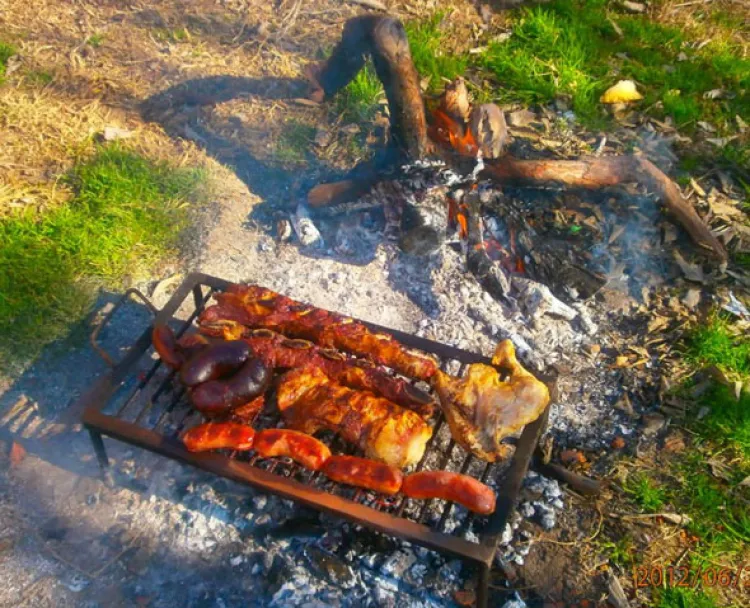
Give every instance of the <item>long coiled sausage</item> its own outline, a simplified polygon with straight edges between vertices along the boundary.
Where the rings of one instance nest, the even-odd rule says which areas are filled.
[[[208,346],[184,363],[180,369],[180,378],[186,386],[191,387],[221,378],[240,368],[248,359],[252,353],[250,346],[244,341],[239,340],[235,341],[227,341]]]
[[[233,409],[249,402],[262,395],[269,386],[272,376],[272,370],[258,359],[250,358],[235,373],[228,378],[221,380],[213,380],[200,384],[191,391],[190,398],[195,408],[206,416],[217,416],[230,413]]]

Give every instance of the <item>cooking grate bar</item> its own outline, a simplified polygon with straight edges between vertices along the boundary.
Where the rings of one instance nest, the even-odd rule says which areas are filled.
[[[451,438],[451,439],[436,470],[444,470],[451,457],[456,442]],[[430,508],[434,501],[432,498],[424,501],[416,521],[420,523],[425,523],[424,520]]]
[[[146,400],[143,406],[134,419],[134,423],[137,424],[142,420],[144,415],[149,412],[169,386],[173,384],[173,381],[176,375],[176,371],[172,370],[161,382],[152,396]]]
[[[116,413],[114,417],[122,417],[125,411],[135,400],[143,389],[151,380],[162,365],[161,359],[157,359],[145,375],[138,383],[136,387]],[[209,288],[207,295],[200,300],[200,307],[198,304],[197,294],[200,293],[200,286],[196,286],[193,294],[196,299],[196,308],[182,324],[176,333],[178,339],[186,332],[203,309],[203,306],[211,296],[214,290]],[[170,371],[169,375],[163,382],[151,398],[155,400],[169,382],[176,376],[176,371]],[[135,417],[136,424],[140,421],[144,413],[143,410]],[[150,399],[143,408],[147,410],[150,406]]]
[[[174,397],[167,407],[162,412],[153,426],[153,430],[158,432],[162,430],[162,425],[169,414],[173,411],[187,391],[185,387],[181,387],[176,390]]]
[[[447,520],[452,510],[454,503],[452,502],[447,502],[444,508],[438,524],[437,529],[442,531],[445,523]],[[471,453],[468,453],[464,460],[460,470],[460,474],[465,474],[471,464],[474,457]]]
[[[125,411],[136,398],[147,384],[151,381],[156,372],[162,364],[161,359],[157,359],[146,374],[138,383],[136,387],[115,414],[116,417],[121,417]]]
[[[415,473],[421,471],[425,466],[427,458],[438,435],[445,421],[444,416],[441,411],[434,428],[433,433],[426,446],[425,453],[415,469]],[[395,513],[396,517],[401,517],[404,511],[408,501],[408,497],[402,496],[400,503]]]

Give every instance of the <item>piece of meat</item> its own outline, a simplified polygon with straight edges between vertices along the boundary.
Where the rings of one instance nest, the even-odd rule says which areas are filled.
[[[252,425],[260,412],[262,411],[265,405],[265,395],[261,395],[254,399],[231,410],[230,414],[231,420],[250,425]]]
[[[471,364],[464,378],[456,378],[438,370],[432,384],[437,390],[441,408],[449,424],[453,438],[461,445],[483,460],[493,462],[506,456],[510,448],[500,442],[536,419],[543,413],[550,400],[548,388],[521,366],[516,358],[514,347],[508,339],[498,345],[492,361],[493,365]],[[509,377],[504,382],[497,368],[508,373]]]
[[[180,372],[180,379],[186,386],[191,387],[210,381],[218,379],[233,372],[242,366],[252,353],[250,346],[240,339],[233,341],[227,341],[211,345],[200,351],[182,365]]]
[[[287,425],[291,428],[310,434],[325,429],[338,433],[342,438],[363,450],[366,456],[382,461],[400,469],[420,461],[433,429],[416,413],[365,391],[357,391],[341,385],[331,380],[319,368],[304,368],[290,371],[282,378],[277,390],[277,404]]]
[[[318,471],[331,456],[330,449],[322,442],[307,434],[297,431],[286,429],[267,429],[258,432],[255,437],[254,448],[257,453],[266,458],[270,457],[285,456],[292,459],[308,469]]]
[[[165,324],[160,324],[155,326],[152,332],[152,342],[155,350],[164,363],[171,368],[177,370],[184,364],[185,358],[179,347],[174,333],[170,327]]]
[[[204,415],[212,417],[227,414],[236,408],[262,395],[268,387],[272,378],[272,370],[259,359],[249,357],[236,372],[227,378],[220,380],[212,380],[201,384],[192,389],[190,393],[190,399],[194,407]]]
[[[343,455],[334,455],[329,458],[323,466],[322,470],[325,475],[334,481],[364,488],[388,495],[396,494],[402,486],[403,480],[403,475],[400,470],[384,463],[365,458]]]
[[[337,348],[371,360],[378,364],[387,366],[406,376],[426,381],[438,371],[437,361],[427,355],[409,350],[388,334],[371,332],[366,326],[347,317],[297,302],[267,289],[251,285],[231,285],[226,292],[214,294],[218,304],[207,308],[199,317],[199,324],[203,332],[224,337],[242,335],[242,326],[271,329],[287,336],[312,340],[323,348]]]
[[[321,368],[327,376],[346,386],[361,390],[368,390],[388,400],[413,410],[427,418],[434,414],[436,403],[429,394],[414,387],[405,379],[393,376],[366,361],[350,358],[335,350],[321,348],[309,341],[301,339],[290,339],[278,333],[265,329],[244,329],[242,337],[249,344],[255,355],[263,359],[266,364],[277,369],[291,369],[309,366]]]
[[[243,424],[232,422],[210,422],[199,425],[188,430],[182,435],[182,441],[188,451],[197,452],[218,449],[228,449],[246,451],[252,449],[255,432],[253,428]]]
[[[401,491],[408,497],[418,499],[425,499],[436,498],[458,503],[470,510],[485,515],[491,514],[495,510],[496,502],[495,494],[489,487],[473,478],[462,474],[444,471],[423,471],[406,476]]]

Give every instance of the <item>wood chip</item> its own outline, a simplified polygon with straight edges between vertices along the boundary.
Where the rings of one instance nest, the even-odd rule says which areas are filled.
[[[12,444],[9,456],[10,462],[11,467],[15,467],[19,465],[25,459],[26,455],[26,451],[19,443],[14,441]]]

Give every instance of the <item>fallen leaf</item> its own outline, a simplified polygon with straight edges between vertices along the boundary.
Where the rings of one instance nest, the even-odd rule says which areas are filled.
[[[586,462],[586,457],[578,450],[572,449],[567,450],[563,450],[560,454],[559,458],[562,463],[568,465],[577,464],[581,464]]]
[[[638,92],[634,81],[630,80],[622,80],[608,89],[600,98],[600,102],[606,104],[628,103],[643,99],[642,95]]]
[[[740,131],[740,132],[744,133],[748,126],[742,118],[738,115],[735,115],[735,120]]]
[[[706,197],[706,193],[704,189],[691,177],[690,180],[690,184],[694,191],[701,197]]]
[[[614,367],[620,368],[630,367],[630,358],[626,355],[618,355],[615,359]]]
[[[17,466],[25,459],[26,455],[26,451],[19,443],[14,441],[12,444],[9,456],[11,467]]]
[[[703,94],[703,98],[709,100],[720,99],[726,96],[726,90],[718,88],[720,89],[713,89],[708,91]]]
[[[613,439],[611,443],[611,447],[614,449],[621,449],[625,447],[626,443],[624,439],[622,437],[618,436]]]
[[[705,283],[705,276],[701,265],[687,262],[677,250],[673,250],[673,255],[676,262],[682,271],[686,279],[694,282]]]
[[[749,475],[741,481],[738,485],[744,487],[750,487],[750,475]]]
[[[525,127],[534,122],[539,122],[539,120],[535,113],[532,112],[527,109],[522,109],[509,113],[508,118],[508,123],[514,127]]]
[[[665,451],[676,453],[682,452],[686,447],[683,438],[678,434],[674,434],[667,437],[664,442],[664,447]]]
[[[705,142],[706,141],[718,147],[725,147],[729,143],[734,140],[738,138],[738,135],[734,135],[734,136],[718,138],[706,138]]]
[[[676,525],[686,525],[692,521],[688,515],[673,513],[659,513],[660,517]]]
[[[716,133],[716,127],[715,127],[711,124],[705,121],[697,121],[697,125],[702,129],[705,131],[712,133]]]
[[[635,2],[631,0],[621,0],[619,3],[625,10],[629,12],[638,14],[645,13],[648,7],[644,4],[639,2]]]
[[[717,478],[727,481],[731,481],[731,469],[724,463],[718,460],[712,458],[708,460],[708,464],[710,468],[712,475]]]
[[[643,435],[654,435],[666,425],[666,421],[665,417],[657,413],[647,413],[642,416],[643,430]]]
[[[113,126],[108,126],[104,128],[103,135],[103,139],[106,141],[113,141],[130,138],[135,132],[129,130]]]
[[[682,302],[689,308],[693,310],[697,307],[700,302],[701,298],[701,289],[692,288],[687,291],[686,295],[682,298]]]

